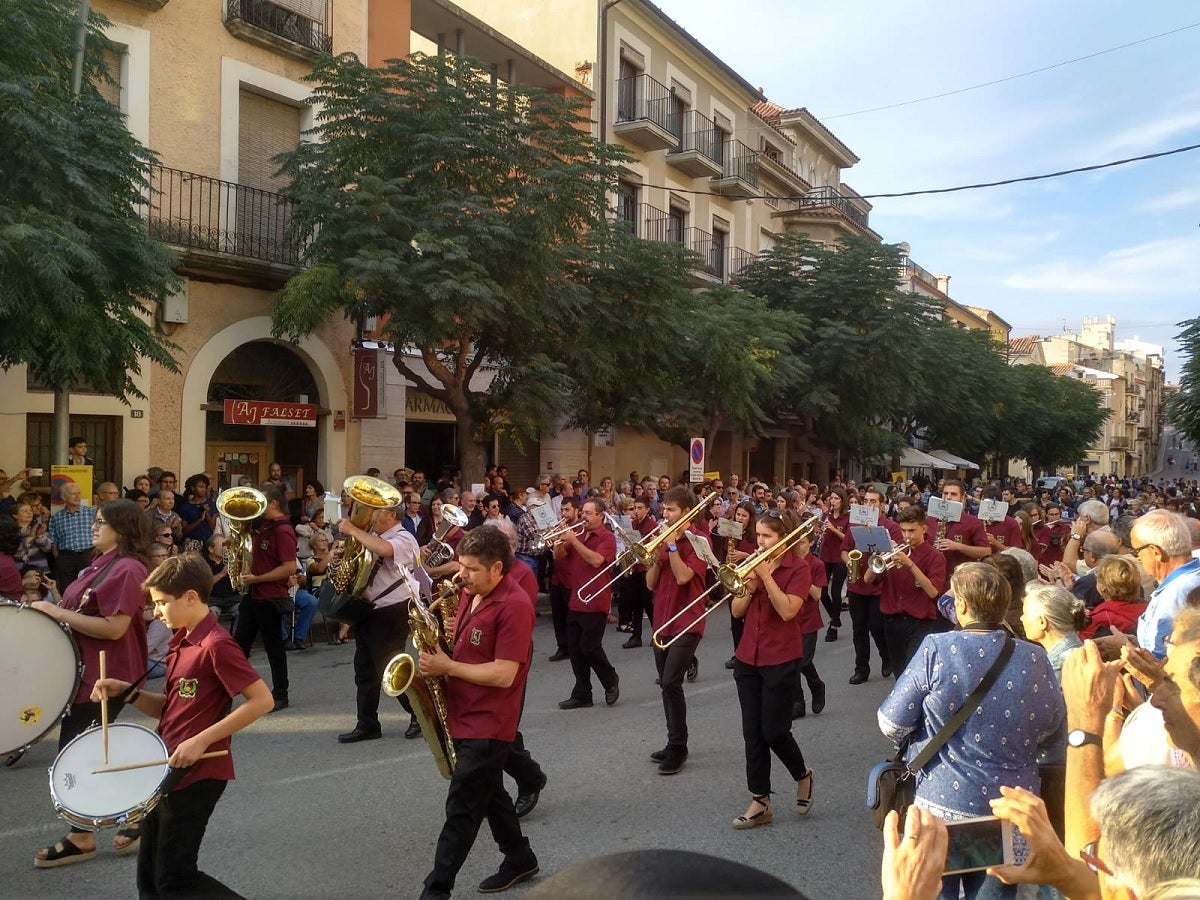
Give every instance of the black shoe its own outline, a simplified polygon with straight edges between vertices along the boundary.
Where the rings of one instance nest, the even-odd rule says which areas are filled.
[[[295,639],[294,644],[296,650],[305,650],[312,646],[311,640],[307,639]]]
[[[536,789],[526,793],[519,793],[514,804],[515,813],[518,818],[522,818],[529,814],[536,806],[540,797],[540,793],[546,786],[548,779],[543,773],[541,784]]]
[[[891,677],[893,674],[893,670],[890,665],[886,665],[882,667],[881,672],[882,677]]]
[[[407,739],[414,739],[422,736],[422,729],[420,724],[414,719],[409,721],[410,722],[405,731],[404,736]]]
[[[826,685],[822,682],[818,682],[816,686],[810,686],[812,693],[812,710],[815,715],[821,713],[825,707],[826,703]]]
[[[539,872],[538,862],[534,859],[525,865],[513,866],[507,860],[503,862],[497,872],[479,883],[478,888],[479,893],[493,893],[503,891],[531,878]]]
[[[735,657],[731,657],[725,661],[724,666],[727,669],[734,669]]]
[[[591,699],[583,699],[572,696],[558,704],[559,709],[568,710],[582,708],[592,707],[593,703]]]
[[[806,717],[807,713],[805,703],[802,701],[797,701],[793,703],[791,717],[793,720]]]
[[[658,751],[655,751],[650,754],[650,759],[655,763],[661,763],[665,761],[671,749],[669,745]]]
[[[568,652],[564,649],[559,648],[555,653],[548,657],[549,662],[555,662],[564,660],[569,658]]]
[[[284,650],[289,652],[301,649],[293,640],[289,639],[284,642],[283,646]]]
[[[695,682],[698,676],[698,660],[694,656],[689,663],[686,670],[686,680],[689,682]]]
[[[275,699],[273,708],[270,712],[276,712],[287,709],[289,705],[288,699]]]
[[[838,638],[838,629],[831,625],[827,630],[824,640],[826,642],[836,642]]]
[[[683,767],[688,755],[686,748],[671,747],[658,768],[659,774],[664,775],[672,775],[678,773]]]
[[[605,688],[605,701],[607,706],[612,706],[617,703],[620,695],[619,683],[619,679],[617,679],[610,688]]]
[[[417,900],[450,900],[451,896],[451,892],[442,891],[425,887]]]
[[[849,678],[849,684],[854,685],[859,685],[867,682],[868,676],[866,673],[856,672]]]
[[[337,741],[344,744],[353,743],[381,738],[381,731],[370,731],[356,726],[352,731],[338,735]]]
[[[631,637],[621,645],[623,649],[630,649],[639,648],[643,645],[641,639],[636,637]]]

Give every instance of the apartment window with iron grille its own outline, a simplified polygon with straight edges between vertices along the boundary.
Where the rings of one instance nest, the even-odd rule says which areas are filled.
[[[123,88],[122,79],[122,67],[124,54],[120,49],[104,48],[101,53],[108,75],[107,80],[98,76],[93,83],[103,99],[120,111],[121,105],[121,96]]]
[[[637,116],[637,106],[638,76],[642,75],[642,70],[631,60],[623,55],[620,59],[617,104],[617,113],[618,121],[623,122],[633,121]]]
[[[615,212],[615,220],[632,234],[638,235],[637,218],[638,200],[640,191],[639,186],[628,182],[618,182]]]
[[[714,124],[714,147],[716,154],[715,161],[723,165],[725,160],[726,150],[726,145],[731,137],[730,131],[724,128],[719,124]]]
[[[728,226],[714,221],[710,254],[709,266],[714,275],[723,279],[726,271],[725,266],[726,252],[728,245]]]
[[[672,205],[669,210],[667,220],[667,233],[666,238],[667,242],[683,244],[687,222],[687,212],[679,206]]]

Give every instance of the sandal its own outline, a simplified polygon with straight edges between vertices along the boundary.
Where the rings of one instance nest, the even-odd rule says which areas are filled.
[[[732,827],[737,830],[746,830],[771,823],[773,819],[773,814],[769,804],[769,795],[754,795],[751,802],[759,804],[762,808],[758,813],[750,816],[740,815],[732,820]]]
[[[797,782],[797,804],[798,810],[801,815],[806,815],[811,811],[814,781],[814,774],[810,768]],[[807,783],[807,797],[801,797],[800,794],[801,787]]]
[[[34,865],[38,868],[53,868],[88,861],[96,856],[97,850],[85,851],[79,848],[66,837],[50,847],[44,848],[45,858],[35,856]]]
[[[121,856],[131,855],[138,852],[140,844],[140,827],[133,827],[120,829],[114,837],[113,847],[116,855]],[[121,839],[125,839],[126,843],[118,845],[117,841]]]

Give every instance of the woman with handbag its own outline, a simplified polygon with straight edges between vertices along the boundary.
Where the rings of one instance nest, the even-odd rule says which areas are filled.
[[[996,568],[980,562],[960,565],[950,580],[960,631],[927,635],[877,713],[881,730],[890,740],[909,743],[908,767],[915,771],[915,803],[948,821],[991,815],[990,800],[1000,797],[999,786],[1022,787],[1036,793],[1039,788],[1038,761],[1039,745],[1053,738],[1065,715],[1064,703],[1044,648],[1014,640],[1002,624],[1010,599],[1010,585]],[[944,877],[941,898],[958,900],[961,886],[968,900],[1015,898],[1017,888],[979,872]]]

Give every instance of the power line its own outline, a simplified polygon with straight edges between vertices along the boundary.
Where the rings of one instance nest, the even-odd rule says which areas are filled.
[[[840,114],[823,116],[821,120],[829,120],[854,116],[898,108],[956,95],[1030,76],[1094,58],[1164,37],[1176,34],[1200,26],[1200,21],[1168,31],[1085,55],[1016,74],[954,90],[891,104]]]

